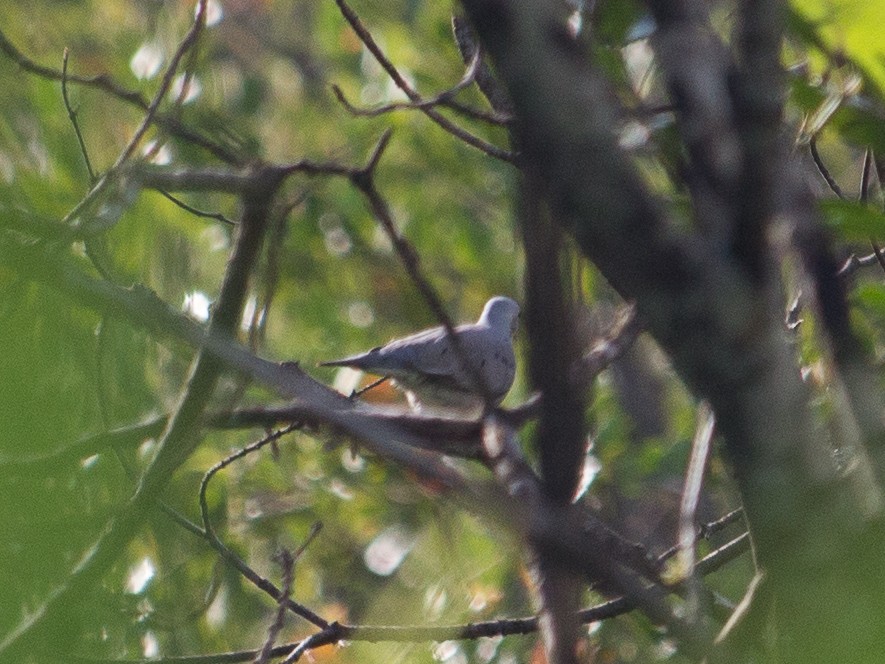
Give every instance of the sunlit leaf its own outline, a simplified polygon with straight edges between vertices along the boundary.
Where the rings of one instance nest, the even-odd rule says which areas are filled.
[[[791,0],[791,5],[810,25],[824,45],[833,53],[843,53],[863,70],[876,89],[880,100],[885,89],[885,44],[881,37],[881,29],[885,22],[885,3],[881,0]]]

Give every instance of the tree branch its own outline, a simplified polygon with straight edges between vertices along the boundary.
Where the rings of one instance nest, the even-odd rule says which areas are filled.
[[[708,5],[700,0],[647,0],[658,26],[652,37],[652,44],[666,78],[670,96],[675,106],[682,136],[690,158],[687,180],[697,221],[717,251],[723,251],[731,241],[735,223],[734,201],[736,196],[743,195],[739,187],[742,157],[741,148],[734,124],[734,114],[728,88],[730,74],[733,65],[725,48],[711,26]]]
[[[62,223],[69,224],[76,221],[77,234],[90,234],[89,226],[94,224],[79,218],[82,212],[90,208],[109,187],[118,180],[121,171],[127,162],[131,159],[147,132],[153,124],[160,105],[165,99],[181,61],[190,50],[195,48],[204,26],[207,0],[198,0],[196,14],[191,27],[180,42],[163,75],[159,87],[150,103],[148,104],[141,122],[111,168],[97,180],[89,191],[63,218]],[[64,74],[63,81],[67,78]],[[97,225],[101,227],[100,221]]]
[[[309,651],[342,641],[376,642],[401,642],[414,643],[453,640],[475,640],[480,638],[530,634],[539,631],[539,619],[535,616],[470,623],[461,625],[404,626],[366,625],[349,625],[336,622],[300,642],[276,646],[270,652],[275,657],[295,656],[301,656]],[[145,659],[99,659],[72,655],[72,661],[84,664],[231,664],[253,660],[258,651],[247,650],[225,653]],[[749,550],[749,535],[745,532],[698,561],[695,571],[703,576],[713,573]],[[581,610],[578,614],[581,624],[587,624],[609,619],[632,612],[636,607],[632,601],[621,596]],[[657,558],[660,565],[672,552]],[[702,530],[713,531],[707,525]]]
[[[533,388],[544,395],[535,443],[541,462],[540,490],[547,499],[559,505],[569,505],[573,500],[583,467],[586,448],[586,433],[584,428],[585,386],[570,380],[578,355],[571,310],[563,295],[560,249],[561,237],[542,201],[538,183],[531,174],[526,174],[521,184],[520,199],[520,228],[526,255],[526,325],[529,341],[529,373]],[[579,576],[563,567],[541,550],[535,551],[532,562],[541,603],[541,630],[548,661],[552,664],[577,664],[577,645],[579,625],[575,617],[579,606],[582,588]]]
[[[350,6],[343,0],[335,0],[343,16],[359,38],[400,90],[423,111],[426,116],[446,131],[471,146],[478,149],[488,155],[506,162],[513,162],[515,158],[513,154],[481,139],[458,126],[453,123],[431,106],[421,106],[422,99],[384,54],[368,30]]]
[[[414,437],[395,426],[366,417],[358,405],[314,382],[296,367],[271,363],[259,359],[227,337],[204,333],[201,327],[158,302],[108,283],[95,281],[68,267],[63,259],[49,263],[33,260],[25,248],[5,257],[0,246],[0,254],[9,268],[45,282],[96,309],[124,317],[162,336],[173,335],[201,348],[200,358],[211,358],[220,365],[246,375],[278,392],[281,396],[290,397],[314,417],[363,442],[371,450],[436,480],[459,500],[486,519],[516,531],[570,567],[595,578],[604,578],[612,588],[623,590],[655,620],[670,625],[676,636],[691,646],[697,635],[670,614],[660,590],[649,589],[636,579],[634,572],[609,572],[611,563],[597,547],[598,536],[588,525],[589,514],[546,504],[528,516],[524,514],[525,506],[493,486],[469,482],[461,473],[435,456],[411,446]],[[160,452],[147,472],[131,505],[123,513],[125,520],[116,520],[80,569],[32,621],[24,625],[0,645],[0,654],[21,652],[31,638],[37,638],[40,626],[46,627],[49,617],[62,617],[62,599],[73,600],[115,559],[125,542],[134,534],[153,498],[198,439],[194,435],[169,453]],[[196,426],[195,421],[182,422],[181,415],[170,422],[166,431],[183,433],[183,425]],[[197,403],[187,397],[188,416],[195,415]],[[163,441],[172,440],[168,432]]]
[[[0,29],[0,50],[23,70],[42,78],[73,83],[100,90],[109,94],[132,106],[147,112],[150,105],[140,92],[126,88],[115,81],[108,75],[84,76],[71,74],[38,64],[29,58],[14,45]],[[224,146],[189,128],[172,115],[157,112],[154,116],[154,121],[170,134],[204,149],[225,163],[234,164],[242,163],[243,159]]]
[[[617,123],[616,104],[600,74],[591,68],[584,52],[567,33],[565,18],[554,5],[538,0],[507,3],[494,0],[464,0],[464,5],[514,103],[522,167],[538,178],[555,217],[574,235],[580,247],[625,299],[634,301],[646,328],[669,354],[677,370],[696,394],[710,401],[734,467],[761,562],[795,581],[798,560],[810,560],[812,550],[837,567],[852,528],[860,528],[862,517],[847,483],[836,477],[834,465],[813,427],[808,408],[808,390],[799,377],[792,349],[783,338],[779,273],[774,269],[764,230],[774,211],[770,204],[782,173],[772,167],[771,144],[779,132],[779,93],[770,89],[771,76],[777,81],[779,43],[769,48],[769,27],[762,32],[768,55],[775,50],[774,61],[749,65],[744,83],[760,86],[749,72],[765,77],[758,92],[762,109],[745,119],[761,126],[745,150],[749,156],[743,174],[758,166],[766,189],[751,188],[736,239],[735,251],[723,254],[709,250],[698,238],[677,230],[618,147],[612,129]],[[809,566],[798,572],[804,583],[813,583],[817,573]],[[736,113],[749,112],[749,99]]]
[[[81,130],[77,119],[77,115],[70,102],[67,85],[68,79],[68,66],[69,52],[66,47],[63,53],[62,84],[62,92],[64,104],[75,133],[86,168],[89,175],[90,182],[94,183],[97,177],[93,169]]]
[[[220,555],[254,585],[277,601],[278,605],[285,608],[324,630],[330,625],[326,620],[306,607],[291,600],[285,588],[278,588],[266,578],[262,577],[237,556],[217,535],[211,522],[206,494],[210,480],[222,469],[269,444],[275,443],[288,433],[303,428],[302,423],[295,423],[270,434],[221,460],[206,472],[201,482],[199,492],[199,503],[203,529],[201,534]]]
[[[475,57],[467,63],[467,69],[461,80],[454,86],[430,98],[426,99],[420,97],[415,101],[390,103],[372,108],[360,108],[353,105],[349,102],[340,87],[336,85],[332,86],[333,94],[351,115],[366,117],[375,117],[398,110],[422,110],[439,106],[444,106],[463,116],[497,125],[503,125],[509,121],[509,117],[505,115],[484,112],[464,105],[455,101],[454,97],[457,93],[473,84],[481,66],[478,52]]]
[[[200,441],[199,431],[201,416],[211,397],[216,383],[225,365],[216,355],[203,349],[196,358],[176,412],[170,419],[159,441],[157,455],[143,476],[134,495],[119,516],[110,521],[98,540],[87,552],[62,586],[57,588],[35,614],[22,624],[0,644],[0,657],[21,658],[24,652],[36,646],[64,620],[83,595],[92,589],[125,549],[125,545],[136,535],[144,520],[175,471],[188,457]],[[212,338],[227,338],[235,334],[246,297],[248,277],[264,235],[267,211],[280,181],[279,177],[255,178],[261,185],[244,197],[244,210],[238,237],[229,261],[207,334]],[[106,295],[115,291],[117,287],[106,282],[93,284]]]

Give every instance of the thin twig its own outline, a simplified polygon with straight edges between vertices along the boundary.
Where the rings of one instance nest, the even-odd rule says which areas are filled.
[[[859,202],[863,204],[867,202],[869,195],[870,176],[873,164],[873,159],[872,150],[868,148],[865,151],[860,185]],[[875,237],[870,237],[870,243],[876,259],[881,268],[885,271],[885,257]]]
[[[452,321],[442,304],[441,299],[421,270],[418,255],[414,248],[397,230],[387,202],[376,188],[374,178],[375,170],[392,134],[391,130],[387,130],[381,137],[364,168],[351,173],[350,180],[366,198],[373,214],[389,239],[413,283],[437,319],[444,328],[455,353],[476,389],[488,406],[493,404],[488,386],[479,368],[471,362],[463,348]]]
[[[860,268],[878,264],[878,259],[875,253],[862,256],[858,256],[855,254],[851,254],[838,271],[837,274],[838,277],[846,277],[850,276]]]
[[[366,117],[373,117],[399,110],[423,110],[437,106],[444,106],[464,116],[499,126],[504,125],[513,120],[510,116],[495,112],[490,113],[458,103],[453,98],[457,93],[474,83],[479,65],[480,52],[477,51],[469,63],[464,76],[455,86],[428,99],[420,98],[416,101],[390,103],[372,108],[362,108],[354,106],[346,97],[338,85],[333,85],[332,90],[337,99],[351,115]]]
[[[861,178],[859,196],[859,203],[867,203],[869,196],[870,177],[872,170],[874,160],[872,150],[868,148],[865,150]]]
[[[68,77],[68,67],[69,51],[66,47],[63,52],[63,63],[61,85],[63,101],[76,136],[89,176],[89,185],[94,187],[97,177],[93,169],[77,117],[69,98],[67,85]],[[85,253],[101,276],[108,281],[112,278],[104,265],[93,243],[86,241],[85,246]],[[99,399],[99,403],[104,404],[105,399]]]
[[[63,63],[61,84],[63,100],[70,120],[74,129],[87,170],[89,174],[90,182],[94,183],[96,179],[96,175],[92,167],[91,163],[82,133],[77,119],[77,115],[70,102],[67,85],[68,77],[68,65],[69,51],[66,47],[63,52]]]
[[[446,91],[433,98],[421,100],[417,102],[394,102],[372,108],[363,108],[355,106],[348,100],[339,86],[333,84],[332,91],[336,98],[349,113],[355,116],[368,117],[374,117],[400,110],[424,110],[437,106],[444,106],[464,116],[498,126],[505,125],[512,121],[512,117],[503,114],[486,112],[463,105],[445,97],[453,91]]]
[[[222,459],[206,472],[201,482],[199,492],[199,500],[202,523],[207,538],[217,551],[240,571],[249,581],[279,602],[284,602],[287,608],[320,628],[327,628],[329,623],[320,616],[306,607],[284,596],[281,590],[268,580],[262,577],[231,551],[219,538],[211,522],[206,493],[210,481],[217,473],[236,461],[278,440],[287,434],[303,427],[302,423],[294,423],[284,428],[276,431]]]
[[[738,508],[733,510],[717,520],[700,525],[697,529],[697,539],[709,539],[716,534],[724,530],[731,525],[742,520],[744,515],[743,508]],[[680,547],[676,544],[663,552],[657,557],[655,562],[660,568],[668,560],[679,553]]]
[[[736,508],[715,521],[704,524],[698,528],[699,537],[707,539],[723,530],[729,526],[742,520],[743,518],[743,508]]]
[[[818,171],[830,189],[835,193],[837,197],[844,200],[845,198],[844,194],[840,187],[825,165],[817,148],[817,140],[816,136],[812,136],[809,140],[809,150],[816,167]]]
[[[172,519],[176,524],[207,542],[223,559],[254,585],[274,599],[279,603],[285,593],[271,582],[261,577],[246,563],[234,553],[212,533],[194,523],[166,503],[158,501],[157,506]],[[317,620],[318,616],[302,605],[296,603],[286,596],[284,602],[285,608],[308,620],[320,628],[325,628],[329,623],[321,619]],[[321,529],[321,524],[315,523],[305,541],[296,552],[296,560],[300,557],[306,547],[315,537]]]
[[[190,50],[196,47],[199,38],[205,26],[205,21],[207,0],[198,0],[196,15],[190,29],[180,43],[172,57],[161,81],[159,87],[147,109],[142,122],[117,160],[112,168],[117,169],[125,163],[133,154],[151,125],[159,107],[165,98],[171,86],[181,61]]]
[[[871,239],[870,242],[873,249],[876,261],[885,272],[885,258],[881,249],[875,239]]]
[[[145,110],[145,116],[113,165],[78,204],[64,217],[63,223],[69,223],[102,194],[115,179],[124,164],[131,158],[154,121],[156,115],[171,86],[179,64],[190,49],[194,48],[205,25],[205,19],[207,0],[198,0],[197,11],[193,23],[176,50],[161,80],[159,88]]]
[[[199,491],[199,499],[200,509],[203,526],[208,534],[214,537],[217,536],[211,522],[206,494],[210,482],[216,474],[233,463],[266,446],[277,441],[284,436],[303,427],[300,422],[296,422],[274,432],[234,452],[213,465],[204,475],[201,481]]]
[[[188,204],[166,191],[162,190],[156,190],[163,196],[182,209],[200,218],[214,219],[228,225],[233,226],[237,223],[220,213],[207,212],[194,207]]]
[[[697,532],[695,517],[703,483],[703,479],[709,458],[715,426],[715,417],[708,403],[701,402],[697,414],[697,424],[685,477],[680,506],[677,564],[679,574],[688,580],[688,599],[689,613],[693,615],[692,620],[699,620],[701,595],[698,580],[692,573],[695,567],[695,552]]]
[[[62,81],[65,77],[71,82],[103,90],[122,100],[143,108],[147,108],[147,103],[143,96],[137,91],[131,90],[117,83],[106,74],[94,76],[68,75],[55,69],[38,64],[26,56],[16,47],[0,29],[0,50],[4,53],[22,69],[43,78]]]
[[[280,264],[285,254],[285,238],[288,226],[287,221],[289,214],[307,198],[306,190],[285,202],[273,216],[273,226],[265,253],[264,269],[262,274],[263,290],[263,295],[260,306],[256,305],[249,326],[248,345],[255,353],[265,340],[266,331],[272,305],[278,286],[280,270]]]
[[[636,314],[635,308],[631,305],[620,312],[616,317],[616,321],[611,330],[602,338],[597,341],[589,352],[585,353],[573,369],[572,379],[576,386],[586,387],[605,369],[626,352],[643,330],[643,326]]]
[[[750,532],[745,532],[720,547],[703,558],[697,563],[696,568],[697,573],[701,575],[707,575],[720,569],[725,565],[750,550]]]
[[[335,0],[341,12],[345,19],[366,47],[372,54],[398,88],[403,91],[413,103],[421,103],[422,99],[385,55],[353,9],[343,0]],[[510,163],[515,161],[516,155],[510,151],[504,150],[474,135],[453,123],[440,113],[433,107],[428,107],[419,109],[429,118],[441,127],[464,142],[491,156]]]
[[[278,599],[278,607],[273,621],[268,629],[268,635],[264,645],[254,660],[254,664],[267,664],[270,660],[273,647],[283,627],[287,610],[286,603],[291,591],[294,574],[295,559],[291,553],[283,548],[275,557],[282,570],[282,582],[280,595]]]
[[[251,567],[229,549],[210,529],[202,528],[162,501],[157,501],[157,506],[178,525],[206,542],[229,564],[254,585],[280,603],[283,597],[282,602],[286,610],[290,610],[313,623],[318,627],[324,628],[330,624],[323,620],[304,606],[292,601],[283,590],[276,587],[273,583],[257,574]],[[305,541],[297,550],[295,556],[296,561],[301,556],[306,547],[315,537],[321,529],[321,523],[315,523]]]
[[[350,398],[354,399],[359,397],[376,387],[377,387],[390,380],[390,376],[382,376],[368,385],[358,390],[354,390],[350,396]]]
[[[224,146],[188,128],[175,118],[162,114],[158,114],[155,118],[157,124],[174,135],[206,150],[226,163],[238,163],[243,160]],[[69,83],[73,83],[105,92],[127,103],[143,110],[147,110],[149,103],[139,91],[129,89],[116,82],[107,74],[87,76],[68,74],[66,78]],[[38,64],[26,56],[10,42],[4,33],[0,30],[0,51],[25,71],[48,80],[62,80],[64,76],[63,72]]]
[[[506,90],[497,80],[485,60],[485,54],[469,22],[463,16],[455,14],[452,18],[452,29],[454,38],[464,63],[470,62],[473,57],[478,55],[480,59],[476,77],[476,84],[480,91],[485,97],[496,114],[509,119],[513,119],[513,107]]]

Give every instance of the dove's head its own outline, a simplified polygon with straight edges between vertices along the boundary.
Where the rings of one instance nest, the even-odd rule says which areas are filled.
[[[520,308],[516,301],[510,298],[502,296],[497,296],[490,299],[486,304],[479,319],[478,324],[484,324],[497,329],[507,330],[511,335],[515,333],[517,327]]]

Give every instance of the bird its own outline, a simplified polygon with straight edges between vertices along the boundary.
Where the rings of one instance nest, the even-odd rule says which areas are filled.
[[[349,367],[392,379],[395,386],[405,391],[410,405],[416,411],[437,409],[463,411],[481,408],[485,405],[484,391],[494,406],[501,402],[513,384],[516,368],[513,340],[518,324],[519,306],[515,300],[504,296],[495,296],[487,301],[477,322],[457,326],[454,330],[462,352],[458,353],[443,325],[399,338],[360,354],[321,363],[320,366]],[[472,371],[464,366],[464,360],[470,364]],[[477,376],[483,385],[477,385]]]

